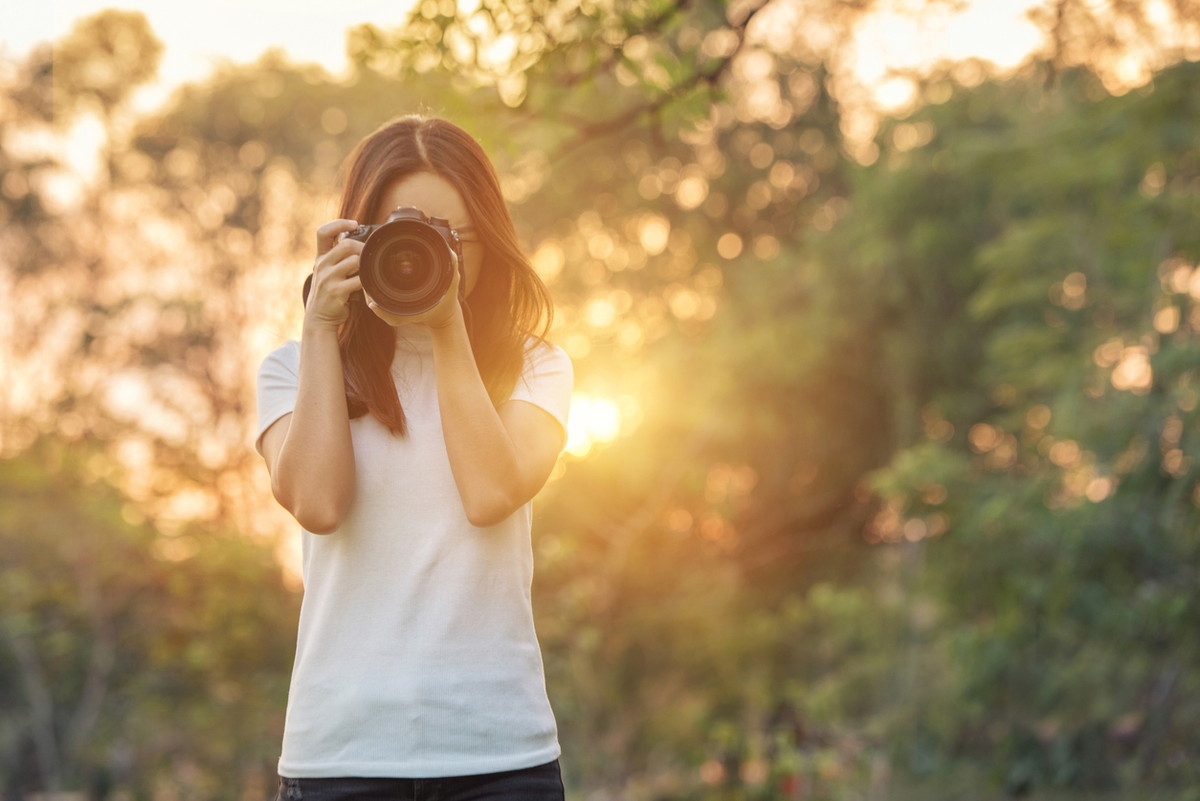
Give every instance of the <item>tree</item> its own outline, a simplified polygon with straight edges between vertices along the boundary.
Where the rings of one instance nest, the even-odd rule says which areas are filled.
[[[1193,781],[1195,733],[1184,723],[1197,651],[1186,621],[1197,600],[1190,577],[1196,567],[1197,471],[1191,459],[1196,415],[1197,311],[1188,287],[1200,250],[1194,220],[1198,153],[1186,131],[1197,113],[1194,64],[1164,72],[1142,91],[1096,102],[1093,76],[1077,72],[1064,75],[1062,91],[1049,95],[1027,80],[985,85],[893,125],[880,141],[884,168],[861,174],[861,202],[832,250],[860,254],[858,279],[883,287],[871,316],[889,321],[891,381],[920,411],[908,442],[873,480],[886,502],[868,534],[922,551],[926,577],[914,586],[940,600],[945,646],[961,667],[955,695],[963,714],[941,722],[940,734],[948,752],[1002,749],[1008,785],[1052,784],[1100,789],[1135,780]]]
[[[287,621],[295,619],[296,605],[270,549],[248,540],[193,528],[167,537],[147,526],[132,503],[97,474],[105,462],[104,454],[42,440],[18,459],[5,461],[0,479],[0,545],[6,555],[0,580],[0,764],[6,795],[28,790],[85,790],[99,798],[114,786],[147,794],[159,783],[174,784],[187,775],[186,797],[220,797],[234,783],[262,787],[274,773],[275,743],[282,729],[282,712],[294,638]]]

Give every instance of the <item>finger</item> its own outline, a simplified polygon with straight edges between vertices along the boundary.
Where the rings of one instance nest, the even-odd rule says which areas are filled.
[[[362,288],[361,279],[358,275],[356,265],[358,256],[345,260],[351,263],[335,265],[321,274],[319,279],[313,282],[310,297],[322,298],[330,297],[344,301],[347,294]]]
[[[332,251],[321,259],[314,268],[314,273],[323,278],[327,277],[335,279],[345,278],[349,275],[355,274],[359,271],[360,255],[356,253],[344,254],[336,251]]]
[[[318,262],[323,261],[330,263],[339,260],[349,253],[356,253],[361,252],[364,243],[355,239],[343,239],[329,249],[318,255]]]
[[[329,267],[329,276],[339,279],[358,274],[360,263],[360,255],[356,253],[352,253]]]
[[[322,270],[341,261],[349,256],[361,253],[364,243],[357,240],[344,239],[331,249],[318,257],[313,270]]]
[[[362,283],[360,278],[355,275],[340,281],[334,284],[335,291],[340,295],[348,296],[354,292],[362,290]]]
[[[339,282],[326,287],[324,292],[320,297],[311,302],[313,310],[319,314],[340,316],[344,314],[352,295],[362,288],[353,279],[349,279],[343,282]]]
[[[382,311],[380,307],[375,300],[364,294],[366,305],[378,316],[379,316],[391,325],[396,326],[409,322],[405,317],[396,315],[390,315]]]
[[[337,219],[324,224],[317,229],[317,251],[319,255],[328,251],[337,244],[342,234],[352,231],[359,226],[357,221],[345,219]]]
[[[432,308],[414,315],[409,316],[405,319],[405,323],[421,323],[441,327],[453,318],[455,306],[459,303],[457,295],[452,286],[442,298]]]

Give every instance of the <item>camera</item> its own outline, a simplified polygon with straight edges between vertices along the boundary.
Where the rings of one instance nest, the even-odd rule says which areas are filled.
[[[365,295],[382,312],[398,316],[408,316],[420,314],[433,308],[443,299],[453,282],[455,269],[460,269],[463,262],[462,242],[458,231],[450,227],[448,219],[428,216],[415,207],[398,207],[381,225],[361,225],[345,236],[364,243],[360,258],[359,273]],[[305,282],[303,295],[306,303],[311,283],[311,274]]]

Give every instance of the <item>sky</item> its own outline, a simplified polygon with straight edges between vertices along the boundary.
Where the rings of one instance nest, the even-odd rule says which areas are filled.
[[[50,0],[48,4],[21,0],[6,8],[4,21],[0,29],[0,54],[18,58],[39,42],[54,41],[69,32],[74,22],[106,8],[141,11],[165,46],[159,82],[141,94],[136,105],[148,108],[158,104],[175,85],[205,77],[219,61],[252,62],[263,52],[273,47],[285,49],[294,60],[320,63],[336,75],[345,68],[345,38],[347,29],[368,21],[387,27],[403,23],[412,0],[347,0],[337,3],[282,2],[278,0],[119,0],[110,3],[99,0]]]
[[[159,104],[175,85],[205,77],[219,61],[251,62],[269,48],[283,48],[293,60],[319,63],[336,76],[345,69],[345,36],[347,29],[367,21],[386,27],[402,24],[414,0],[345,0],[339,3],[304,3],[291,0],[204,0],[195,3],[178,0],[50,0],[48,4],[27,1],[11,3],[0,31],[0,55],[19,58],[38,42],[54,41],[67,33],[76,20],[108,7],[142,11],[165,47],[159,82],[141,91],[134,105],[146,110]],[[920,0],[883,0],[882,12],[865,21],[859,30],[856,71],[868,84],[882,80],[890,68],[909,68],[940,57],[959,58],[978,55],[1003,67],[1014,66],[1039,43],[1037,31],[1024,16],[1028,9],[1046,0],[967,0],[960,12],[923,14],[919,22],[911,16],[912,9],[928,7]]]

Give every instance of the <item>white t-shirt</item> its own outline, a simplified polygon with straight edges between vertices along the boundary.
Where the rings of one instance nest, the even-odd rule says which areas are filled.
[[[355,497],[338,531],[320,536],[302,530],[304,593],[278,773],[294,778],[348,776],[427,778],[496,772],[544,764],[560,756],[556,725],[545,691],[543,665],[533,623],[530,592],[533,568],[529,503],[497,525],[479,529],[468,522],[449,466],[437,400],[431,339],[427,328],[419,325],[404,329],[391,367],[408,423],[405,437],[396,437],[370,413],[350,422],[356,469]],[[566,428],[573,378],[571,360],[559,347],[531,342],[523,373],[510,397],[545,409]],[[300,359],[300,343],[290,340],[266,356],[258,375],[258,448],[268,426],[294,409]]]

